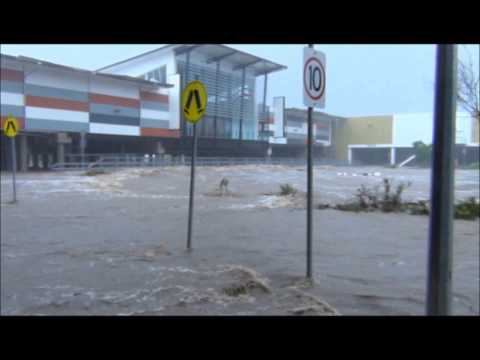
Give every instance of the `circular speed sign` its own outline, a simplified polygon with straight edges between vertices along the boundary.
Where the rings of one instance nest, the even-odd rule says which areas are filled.
[[[311,57],[305,62],[303,76],[305,91],[308,96],[311,100],[316,101],[320,100],[324,94],[325,90],[325,84],[326,80],[325,69],[323,65],[317,57]]]
[[[303,95],[304,105],[310,107],[315,107],[324,108],[325,106],[326,90],[326,57],[323,52],[317,51],[309,47],[305,47],[303,54]]]

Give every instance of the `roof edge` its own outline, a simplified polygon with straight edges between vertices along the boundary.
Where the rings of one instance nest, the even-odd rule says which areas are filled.
[[[146,86],[166,88],[171,88],[174,86],[172,84],[160,83],[139,78],[123,75],[100,73],[97,71],[93,71],[54,63],[47,61],[29,57],[21,56],[23,55],[15,56],[0,53],[0,57],[16,61],[55,68],[58,68],[62,70],[82,73],[90,75],[114,79],[117,80],[132,82],[139,84],[142,84]]]

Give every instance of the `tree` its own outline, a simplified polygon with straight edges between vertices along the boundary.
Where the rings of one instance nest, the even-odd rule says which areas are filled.
[[[431,161],[432,151],[432,144],[428,145],[424,143],[421,141],[417,141],[413,143],[413,145],[417,163],[421,166],[429,166]]]
[[[458,65],[457,94],[457,100],[464,110],[480,121],[480,99],[479,63],[475,66],[470,53],[469,52],[468,60],[459,60]]]

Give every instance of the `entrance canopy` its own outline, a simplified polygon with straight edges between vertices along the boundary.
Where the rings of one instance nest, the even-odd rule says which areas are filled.
[[[211,63],[225,59],[234,64],[234,70],[246,68],[253,71],[256,76],[264,75],[270,73],[286,69],[287,67],[242,51],[234,49],[225,45],[217,44],[186,44],[180,45],[173,50],[178,55],[185,53],[189,51],[194,51],[203,54],[207,56],[207,63]]]

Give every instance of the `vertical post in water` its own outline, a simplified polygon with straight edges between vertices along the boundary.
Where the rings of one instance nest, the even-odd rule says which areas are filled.
[[[452,257],[454,179],[454,159],[456,104],[457,54],[456,45],[437,45],[435,98],[432,171],[431,176],[431,210],[429,232],[428,275],[427,292],[427,315],[451,315]]]
[[[193,132],[192,151],[191,162],[190,185],[189,208],[188,230],[187,243],[187,250],[191,250],[191,240],[193,228],[193,217],[194,197],[195,175],[195,165],[197,153],[197,125],[195,122],[193,125]],[[196,81],[199,79],[198,75],[194,77]]]
[[[312,150],[313,138],[312,115],[313,109],[312,106],[308,107],[308,128],[307,151],[307,279],[313,280],[312,267],[312,195],[313,197],[312,189],[313,185]],[[309,48],[313,48],[313,44],[309,44]]]
[[[80,135],[80,141],[81,159],[81,168],[84,169],[85,165],[85,154],[86,140],[86,136],[85,132],[81,132]]]
[[[13,198],[12,203],[14,203],[17,201],[16,198],[16,170],[17,164],[16,155],[16,151],[15,136],[11,137],[11,142],[12,162],[12,174],[13,194]]]
[[[268,77],[268,73],[265,73],[264,75],[264,79],[263,98],[263,103],[262,116],[263,120],[262,127],[262,137],[265,132],[266,125],[268,121],[268,116],[266,108],[267,88]]]

